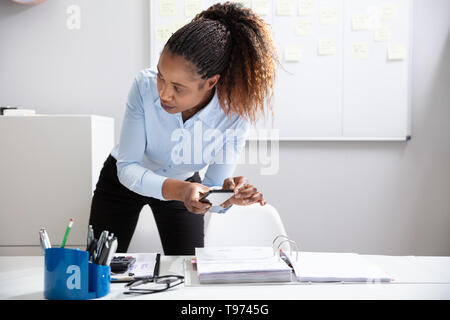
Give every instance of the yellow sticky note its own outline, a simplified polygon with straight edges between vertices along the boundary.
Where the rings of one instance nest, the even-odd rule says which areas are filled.
[[[406,48],[404,44],[402,43],[390,43],[387,50],[388,58],[388,60],[394,61],[397,60],[404,60],[406,56]]]
[[[159,5],[159,12],[160,16],[175,16],[176,14],[176,0],[160,0]]]
[[[335,40],[331,39],[322,39],[318,41],[318,55],[323,56],[334,55],[336,52],[336,44]]]
[[[187,20],[180,20],[176,21],[173,25],[173,32],[177,31],[178,30],[188,23],[190,22]]]
[[[368,14],[356,14],[352,16],[352,30],[354,31],[369,30],[370,28],[370,19]]]
[[[337,23],[337,9],[332,7],[328,7],[330,8],[322,8],[320,11],[320,23],[323,25],[328,25]]]
[[[270,0],[253,0],[253,11],[254,11],[259,15],[264,16],[268,16],[271,12],[271,5],[272,1]]]
[[[313,22],[311,18],[300,18],[302,19],[297,19],[296,24],[296,34],[300,36],[307,36],[312,34]]]
[[[170,27],[165,27],[159,26],[161,27],[156,27],[156,31],[155,29],[156,35],[156,41],[159,43],[166,43],[168,39],[169,39],[173,32],[172,28]]]
[[[374,41],[379,42],[389,42],[391,39],[392,30],[391,32],[391,26],[387,25],[382,25],[374,30]]]
[[[301,16],[310,16],[314,14],[315,1],[313,0],[299,0],[298,14]]]
[[[395,19],[397,15],[397,8],[396,4],[392,3],[386,3],[381,6],[381,17],[380,15],[381,20],[386,21],[391,21]]]
[[[364,42],[358,42],[352,44],[352,54],[353,58],[361,59],[365,59],[368,58],[369,52],[369,47],[368,43]]]
[[[276,10],[276,14],[280,16],[290,16],[294,15],[295,11],[295,0],[277,0],[276,3],[277,5]]]
[[[295,44],[290,44],[292,45],[288,45],[285,47],[284,56],[286,62],[298,62],[301,58],[302,55],[300,46]]]
[[[201,12],[202,10],[202,0],[185,0],[185,16],[188,17],[192,17]]]

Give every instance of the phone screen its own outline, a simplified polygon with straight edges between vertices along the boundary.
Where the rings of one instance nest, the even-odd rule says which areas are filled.
[[[210,190],[208,193],[203,196],[200,200],[202,202],[208,202],[212,204],[212,206],[218,206],[222,204],[234,195],[234,194],[233,190]]]

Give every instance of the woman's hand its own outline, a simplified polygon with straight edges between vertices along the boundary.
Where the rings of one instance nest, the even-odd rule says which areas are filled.
[[[182,201],[187,209],[191,212],[197,214],[203,214],[207,212],[211,207],[211,203],[205,203],[198,201],[202,196],[209,191],[209,188],[199,183],[195,183],[183,181],[169,178],[164,181],[162,188],[162,192],[163,198],[167,200],[171,200]]]
[[[250,205],[259,202],[261,206],[265,206],[266,202],[262,194],[258,192],[257,188],[252,185],[248,183],[248,179],[242,176],[238,177],[229,178],[225,179],[223,184],[222,189],[227,190],[234,190],[234,195],[220,206],[227,208],[233,204],[243,206]]]
[[[199,200],[203,195],[209,191],[209,188],[199,183],[190,183],[186,184],[182,193],[182,200],[187,209],[191,212],[197,214],[204,214],[211,208],[211,204],[209,203],[200,202]]]

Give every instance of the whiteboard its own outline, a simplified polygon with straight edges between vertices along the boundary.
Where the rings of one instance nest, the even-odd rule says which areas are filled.
[[[323,140],[361,140],[404,141],[410,138],[411,109],[412,13],[412,0],[248,0],[240,2],[258,12],[271,27],[282,66],[277,68],[277,76],[274,88],[274,118],[269,117],[255,124],[251,139],[277,139],[289,141],[304,140],[318,141]],[[150,0],[150,67],[155,70],[161,51],[170,35],[192,19],[195,14],[220,1],[204,0]]]

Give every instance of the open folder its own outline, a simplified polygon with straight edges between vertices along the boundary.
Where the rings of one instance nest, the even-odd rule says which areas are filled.
[[[354,253],[301,252],[290,249],[284,250],[276,246],[275,239],[272,247],[216,247],[196,248],[196,265],[199,284],[216,283],[255,283],[278,282],[391,282],[391,277],[378,267],[359,255]],[[294,243],[290,239],[282,242],[287,242]]]

